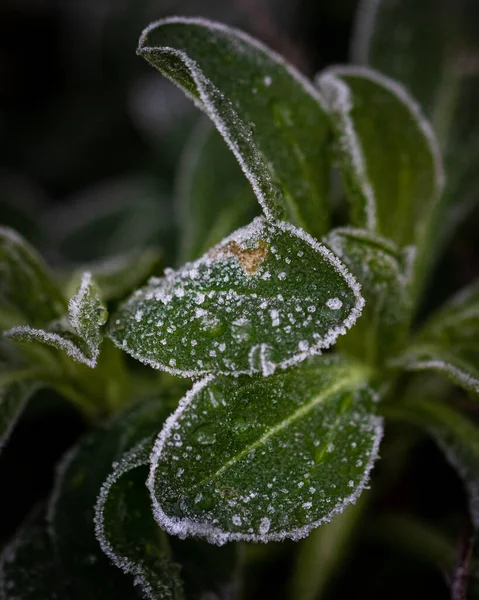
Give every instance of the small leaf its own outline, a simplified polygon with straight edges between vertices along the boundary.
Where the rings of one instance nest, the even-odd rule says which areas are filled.
[[[360,314],[363,302],[357,282],[331,252],[304,232],[284,222],[270,223],[258,217],[248,226],[237,231],[194,263],[188,263],[176,272],[169,272],[164,279],[152,279],[147,287],[135,293],[110,321],[109,335],[118,346],[142,362],[178,375],[194,377],[211,372],[227,374],[249,374],[257,372],[269,375],[278,367],[285,368],[331,345],[352,326]]]
[[[0,321],[0,327],[8,327],[20,321],[40,326],[62,315],[66,308],[66,303],[46,266],[39,255],[24,239],[11,229],[0,227],[0,309],[12,312],[11,320],[7,322]]]
[[[50,324],[49,329],[35,329],[27,325],[14,326],[3,334],[9,338],[19,342],[44,344],[63,351],[76,361],[83,363],[92,368],[96,366],[99,353],[99,349],[102,339],[101,326],[105,324],[109,314],[100,299],[98,290],[89,272],[83,274],[81,284],[75,296],[70,299],[68,307],[68,323],[64,319]]]
[[[197,258],[233,231],[247,224],[258,214],[259,208],[252,190],[233,155],[227,150],[223,139],[209,121],[201,119],[183,155],[177,178],[177,203],[179,207],[179,217],[182,224],[181,263]]]
[[[250,182],[266,216],[284,218],[318,236],[326,230],[329,211],[327,199],[329,121],[320,97],[311,84],[279,56],[256,40],[237,30],[201,19],[192,19],[173,17],[153,23],[143,32],[139,42],[138,53],[185,91],[212,120],[239,162],[243,171]]]
[[[170,558],[171,553],[166,535],[155,523],[152,517],[150,503],[144,484],[147,474],[146,467],[153,444],[152,438],[145,440],[123,456],[100,490],[95,509],[95,527],[96,535],[103,551],[118,568],[135,576],[135,583],[141,587],[147,598],[154,600],[178,599],[183,598],[182,582],[179,576],[179,567]]]
[[[400,358],[394,360],[395,365],[413,371],[431,370],[443,373],[455,383],[475,395],[479,395],[479,284],[475,283],[458,294],[434,315],[430,319],[420,332],[412,344]]]
[[[37,386],[29,382],[21,382],[10,382],[0,388],[0,452],[8,440],[30,397],[35,393]]]
[[[400,246],[413,244],[422,239],[432,209],[438,201],[444,185],[444,176],[440,154],[434,134],[419,107],[400,85],[376,72],[364,68],[352,67],[337,67],[320,74],[317,80],[320,89],[327,101],[336,132],[338,157],[346,188],[353,208],[352,215],[353,222],[357,225],[366,227],[394,240]]]
[[[290,538],[297,540],[307,535],[311,529],[329,521],[349,504],[355,502],[365,485],[377,454],[382,431],[382,421],[375,414],[376,395],[366,382],[367,373],[360,366],[335,356],[313,358],[292,369],[270,377],[207,378],[197,383],[180,403],[178,409],[167,421],[157,440],[152,454],[150,475],[147,484],[151,493],[156,521],[167,532],[180,537],[199,536],[219,545],[232,540],[269,542]]]
[[[344,339],[340,340],[340,348],[346,352],[350,352],[371,364],[379,364],[399,351],[407,334],[412,307],[409,288],[410,284],[410,257],[408,252],[402,252],[390,241],[366,230],[347,228],[340,228],[332,231],[324,240],[325,244],[336,254],[361,284],[361,291],[366,303],[361,318]]]
[[[447,459],[456,470],[463,480],[469,497],[469,505],[471,517],[475,527],[479,530],[479,428],[471,420],[459,413],[456,409],[434,399],[424,398],[406,402],[392,408],[393,414],[413,422],[428,432],[435,440],[444,453]]]
[[[81,589],[83,579],[87,582],[100,577],[102,572],[108,565],[108,561],[97,543],[94,526],[94,507],[100,488],[112,469],[112,464],[144,438],[159,431],[169,410],[161,400],[155,400],[132,407],[113,420],[105,427],[95,429],[84,437],[77,446],[70,451],[59,465],[54,488],[49,503],[48,516],[56,550],[62,558],[64,569]],[[114,569],[110,578],[113,586],[117,580],[125,581],[118,570]]]
[[[87,267],[75,272],[70,276],[66,285],[67,295],[73,294],[77,289],[85,270],[89,271],[101,292],[101,298],[105,301],[120,300],[147,281],[150,276],[159,272],[162,256],[159,250],[152,248],[133,250],[125,254],[112,256],[92,263],[88,263]]]

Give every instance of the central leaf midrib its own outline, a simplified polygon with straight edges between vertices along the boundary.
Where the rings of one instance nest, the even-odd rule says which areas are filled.
[[[365,370],[352,367],[354,373],[349,372],[349,378],[345,381],[331,386],[322,393],[306,404],[301,406],[288,417],[272,427],[264,434],[254,442],[236,454],[214,473],[208,476],[188,489],[188,493],[202,485],[218,477],[250,452],[263,445],[271,438],[302,417],[306,415],[318,405],[327,399],[328,397],[348,388],[354,388],[360,382],[366,381],[366,375]]]

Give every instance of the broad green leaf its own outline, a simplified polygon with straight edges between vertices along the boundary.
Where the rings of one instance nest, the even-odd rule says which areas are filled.
[[[56,550],[62,558],[64,570],[76,583],[81,591],[83,578],[86,583],[99,577],[109,562],[101,550],[95,537],[94,508],[100,488],[112,469],[112,465],[141,440],[159,431],[165,418],[169,412],[163,401],[159,399],[135,406],[126,411],[106,426],[95,430],[85,436],[76,447],[67,454],[58,468],[55,485],[50,499],[48,516]],[[113,584],[117,580],[125,580],[116,567],[111,578]],[[89,597],[85,591],[85,597]]]
[[[111,598],[122,600],[132,600],[141,598],[131,583],[105,561],[92,574],[83,567],[96,560],[94,555],[78,556],[74,568],[74,573],[65,569],[62,555],[58,553],[53,545],[42,508],[36,508],[5,548],[0,558],[0,600],[68,600],[88,598],[88,600],[104,600]]]
[[[160,272],[160,266],[162,262],[162,255],[159,250],[152,248],[133,250],[128,253],[113,256],[88,264],[86,268],[79,269],[69,276],[65,287],[68,296],[72,295],[77,289],[84,272],[89,270],[101,293],[101,298],[105,301],[120,300],[147,281],[149,277]]]
[[[320,97],[311,84],[279,56],[256,40],[237,30],[207,20],[172,17],[152,23],[142,34],[139,42],[138,53],[185,91],[213,122],[238,160],[256,195],[267,217],[276,217],[288,220],[318,236],[327,229],[329,210],[327,199],[329,121]]]
[[[0,316],[0,327],[8,327],[19,322],[27,322],[33,325],[42,325],[62,315],[66,308],[66,303],[46,266],[39,255],[24,239],[11,229],[0,227]],[[2,316],[7,314],[12,316],[7,319]]]
[[[147,438],[122,457],[101,488],[95,508],[95,524],[96,536],[103,551],[115,565],[127,573],[134,575],[136,584],[141,586],[147,598],[154,600],[183,599],[183,593],[179,566],[173,562],[166,534],[156,524],[152,516],[149,498],[144,485],[148,472],[145,467],[148,463],[153,443],[152,438]]]
[[[352,58],[357,62],[370,65],[405,85],[419,102],[433,125],[444,153],[448,182],[441,208],[450,207],[447,212],[439,216],[430,234],[432,238],[446,237],[452,233],[458,220],[466,215],[477,201],[479,186],[477,175],[477,157],[479,149],[479,113],[476,109],[479,103],[479,72],[477,68],[477,57],[479,49],[479,4],[474,0],[400,0],[362,0],[359,6]]]
[[[471,518],[476,528],[479,528],[479,427],[469,419],[447,404],[426,398],[410,400],[392,408],[393,414],[413,422],[429,433],[435,440],[444,453],[447,459],[456,470],[463,480],[468,494]]]
[[[29,399],[36,390],[36,386],[30,382],[14,381],[0,386],[0,452],[10,436],[12,431],[21,415]]]
[[[102,339],[101,326],[105,324],[108,317],[108,312],[102,304],[97,287],[89,272],[83,274],[80,287],[77,292],[70,300],[68,306],[68,321],[64,318],[50,324],[47,329],[36,329],[26,325],[15,326],[4,333],[8,338],[19,342],[39,344],[44,344],[65,352],[74,360],[85,364],[94,369],[99,355],[99,349]]]
[[[382,431],[382,420],[375,415],[376,394],[367,384],[367,372],[359,365],[332,355],[308,360],[296,367],[267,378],[261,376],[209,377],[197,383],[180,403],[178,409],[167,421],[155,444],[148,481],[156,520],[164,530],[180,537],[199,536],[219,545],[232,540],[259,541],[266,542],[291,538],[297,540],[307,535],[311,529],[329,521],[349,504],[354,503],[365,486],[377,454]]]
[[[177,202],[179,209],[179,219],[182,226],[181,251],[181,263],[196,259],[234,230],[249,223],[258,213],[258,205],[250,186],[233,155],[227,150],[224,140],[208,120],[200,120],[184,153],[177,177]]]
[[[350,352],[371,364],[378,364],[397,353],[404,341],[408,330],[407,326],[411,316],[410,279],[410,258],[408,253],[401,251],[390,241],[366,230],[347,228],[334,229],[323,241],[340,259],[361,284],[361,291],[366,303],[361,317],[346,337],[340,340],[340,346],[345,352]]]
[[[432,370],[445,374],[455,383],[475,395],[479,395],[479,284],[475,283],[459,293],[441,309],[429,319],[412,344],[401,357],[395,360],[394,364],[412,371]]]
[[[180,589],[184,589],[184,597],[192,600],[209,597],[233,599],[236,595],[235,583],[236,547],[232,546],[222,550],[198,541],[179,541],[172,539],[170,544],[165,533],[155,523],[151,510],[151,502],[145,484],[153,441],[152,437],[145,440],[123,456],[101,488],[95,510],[96,535],[103,550],[115,565],[134,576],[149,599],[177,598],[180,594]],[[178,563],[181,564],[181,578],[185,582],[179,580]]]
[[[162,279],[152,279],[147,287],[135,293],[110,320],[109,336],[118,346],[146,364],[183,376],[196,376],[212,372],[227,374],[273,373],[277,367],[285,368],[331,345],[354,324],[364,304],[357,282],[333,254],[303,231],[283,222],[269,223],[264,218],[256,218],[250,225],[235,232],[197,261],[185,265],[176,272],[170,272]]]
[[[374,71],[356,67],[336,67],[319,74],[317,83],[327,102],[334,126],[339,165],[352,206],[352,219],[354,224],[373,230],[393,240],[400,246],[406,246],[422,240],[429,217],[441,194],[444,183],[444,176],[440,154],[433,131],[418,106],[400,85]]]

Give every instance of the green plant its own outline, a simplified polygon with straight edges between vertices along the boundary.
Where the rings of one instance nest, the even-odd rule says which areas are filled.
[[[240,552],[252,552],[251,547],[225,542],[270,542],[302,538],[340,513],[322,536],[314,532],[300,551],[290,597],[315,598],[324,584],[311,567],[314,556],[334,564],[368,501],[368,493],[352,508],[367,485],[379,451],[384,419],[413,422],[433,436],[466,483],[474,528],[479,526],[479,440],[475,424],[453,403],[458,385],[472,398],[479,396],[479,287],[474,283],[421,323],[416,316],[441,244],[447,234],[451,187],[446,187],[440,147],[431,125],[404,87],[366,67],[337,67],[319,74],[314,85],[262,44],[231,28],[198,19],[172,18],[151,25],[141,36],[138,53],[183,89],[211,119],[219,133],[202,123],[192,142],[179,178],[185,229],[180,258],[187,264],[153,277],[125,300],[159,265],[159,257],[150,250],[110,265],[93,265],[60,287],[29,243],[8,229],[0,230],[2,286],[0,319],[4,332],[0,432],[5,440],[29,399],[40,386],[51,387],[77,406],[96,426],[61,463],[48,507],[39,507],[3,554],[1,589],[4,598],[199,598],[207,592],[226,599],[240,594]],[[162,373],[142,369],[126,359],[123,351]],[[135,577],[135,589],[109,561]],[[242,168],[225,152],[221,136]],[[211,178],[212,166],[220,166],[220,178]],[[331,175],[333,168],[341,175],[342,187]],[[181,377],[195,380],[189,392]],[[77,289],[68,302],[64,290]],[[323,557],[326,543],[332,550],[328,559]],[[264,214],[257,217],[256,199]]]

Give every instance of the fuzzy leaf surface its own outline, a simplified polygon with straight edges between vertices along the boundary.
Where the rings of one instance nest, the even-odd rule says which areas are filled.
[[[418,425],[429,433],[443,451],[447,459],[463,480],[468,494],[470,514],[475,527],[479,530],[479,430],[476,424],[452,407],[432,399],[424,398],[402,404],[395,408],[398,414]]]
[[[444,186],[444,176],[440,154],[434,134],[419,107],[402,86],[375,71],[357,67],[335,67],[319,75],[316,81],[328,104],[335,127],[338,161],[352,206],[352,220],[356,225],[370,229],[392,239],[401,247],[413,244],[424,235],[424,229]]]
[[[24,382],[15,382],[7,383],[0,388],[0,452],[10,436],[12,431],[26,406],[29,399],[36,390],[36,386],[29,382]]]
[[[101,571],[110,563],[101,550],[95,537],[94,516],[94,508],[100,488],[112,469],[112,464],[144,438],[159,431],[169,411],[168,407],[160,399],[142,403],[129,409],[105,426],[92,431],[83,438],[78,445],[68,452],[58,467],[56,480],[49,504],[48,516],[55,546],[63,561],[65,571],[77,580],[78,589],[82,589],[82,582],[101,577]],[[125,580],[118,569],[113,569],[112,582]],[[86,562],[84,557],[91,557]]]
[[[381,419],[375,415],[375,393],[367,384],[367,376],[362,367],[336,356],[312,358],[296,367],[270,377],[252,376],[207,378],[196,384],[180,403],[178,409],[167,421],[155,444],[148,482],[156,520],[164,530],[179,537],[198,536],[220,545],[233,540],[270,542],[287,538],[300,539],[355,501],[364,487],[377,454],[382,428]]]
[[[329,346],[355,322],[362,309],[363,303],[358,284],[332,252],[305,233],[284,222],[269,223],[263,218],[257,218],[248,226],[237,231],[198,260],[168,274],[162,279],[152,279],[147,287],[135,293],[119,310],[110,321],[109,335],[118,346],[146,364],[183,376],[196,376],[213,372],[225,374],[247,374],[259,372],[269,376],[278,367],[285,368]]]
[[[108,314],[100,298],[98,289],[89,272],[83,274],[80,287],[75,295],[70,300],[68,306],[68,321],[64,318],[53,322],[45,329],[39,329],[26,325],[15,326],[4,333],[8,338],[18,342],[46,345],[62,351],[78,362],[83,363],[92,368],[96,366],[99,353],[99,349],[102,339],[101,327],[106,322]]]
[[[196,259],[236,229],[247,224],[259,214],[259,207],[253,192],[232,153],[228,151],[221,136],[208,120],[202,119],[197,126],[184,152],[177,178],[177,203],[179,207],[179,217],[182,224],[181,263]]]
[[[323,107],[321,98],[310,83],[278,55],[256,40],[237,30],[206,20],[173,17],[153,23],[143,32],[139,42],[138,53],[181,88],[210,117],[241,165],[267,217],[275,217],[287,220],[318,237],[327,227],[329,211],[327,200],[329,119]]]
[[[19,322],[26,322],[40,326],[62,315],[66,308],[66,302],[43,261],[36,251],[20,235],[8,228],[0,227],[0,327],[7,327]],[[12,315],[10,319],[3,316],[5,310],[5,315]]]
[[[185,597],[193,600],[211,596],[232,599],[236,597],[234,585],[236,562],[236,550],[234,546],[221,550],[196,540],[169,543],[167,536],[156,524],[152,515],[150,498],[145,483],[148,473],[148,466],[154,438],[146,439],[122,457],[101,488],[95,510],[96,535],[104,552],[123,571],[133,574],[148,598],[159,599]],[[179,575],[179,567],[181,563],[181,579]]]
[[[340,347],[371,364],[377,364],[395,354],[400,348],[407,332],[407,325],[411,315],[411,306],[409,273],[410,261],[407,253],[401,251],[391,241],[366,230],[349,228],[339,228],[331,231],[324,240],[325,244],[335,253],[357,279],[361,286],[361,292],[366,302],[361,317],[346,337],[340,340]]]
[[[416,338],[411,346],[395,363],[411,371],[433,370],[444,374],[454,382],[474,395],[479,397],[479,282],[461,291],[429,320]]]

